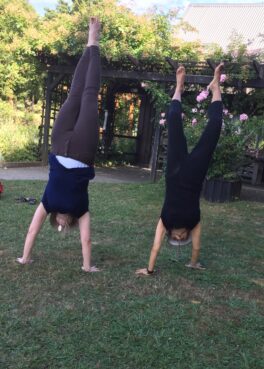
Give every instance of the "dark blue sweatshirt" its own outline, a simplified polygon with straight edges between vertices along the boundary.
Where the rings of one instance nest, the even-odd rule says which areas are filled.
[[[161,214],[161,218],[164,225],[167,230],[177,229],[182,228],[186,228],[191,230],[199,223],[200,219],[200,205],[199,201],[200,195],[199,191],[193,191],[186,186],[180,184],[179,180],[176,175],[174,179],[171,178],[169,182],[166,186],[166,192],[165,199],[162,210]]]
[[[94,168],[90,166],[86,168],[78,168],[68,169],[59,163],[54,154],[49,154],[49,164],[50,166],[49,179],[42,198],[42,203],[48,214],[52,212],[67,213],[75,217],[79,218],[89,210],[88,188],[89,180],[93,179],[95,175]]]

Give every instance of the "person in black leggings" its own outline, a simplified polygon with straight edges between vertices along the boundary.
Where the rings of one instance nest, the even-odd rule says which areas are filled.
[[[223,64],[221,63],[216,67],[213,80],[208,87],[212,94],[212,101],[208,111],[208,115],[209,119],[206,127],[198,142],[192,152],[188,153],[186,140],[183,129],[182,118],[181,95],[184,89],[185,69],[182,65],[177,70],[176,74],[177,86],[168,113],[168,148],[166,174],[166,190],[165,199],[157,227],[153,246],[151,252],[148,267],[136,270],[136,274],[151,275],[154,271],[155,262],[166,232],[171,243],[185,243],[192,240],[192,256],[190,262],[185,266],[195,269],[205,269],[199,261],[201,231],[200,218],[200,195],[204,179],[211,159],[219,138],[221,132],[222,122],[222,113],[223,109],[219,82]]]
[[[91,249],[88,189],[89,180],[94,178],[94,163],[99,137],[98,110],[98,95],[100,87],[100,56],[99,45],[100,23],[97,18],[92,17],[90,21],[88,41],[87,46],[77,65],[69,94],[56,119],[52,132],[51,141],[52,147],[49,156],[49,163],[50,167],[49,178],[42,200],[35,212],[27,234],[24,246],[23,256],[16,260],[21,264],[31,264],[31,252],[38,234],[48,214],[50,214],[50,223],[61,231],[73,226],[79,224],[80,235],[82,247],[83,262],[82,271],[93,272],[100,270],[94,266],[91,266]]]

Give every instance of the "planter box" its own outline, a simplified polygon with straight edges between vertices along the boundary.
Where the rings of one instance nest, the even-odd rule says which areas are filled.
[[[212,179],[208,180],[206,179],[204,183],[203,190],[203,196],[207,201],[214,202],[218,202],[220,203],[225,202],[229,202],[234,201],[240,199],[241,187],[242,187],[241,180],[228,181],[219,179]]]

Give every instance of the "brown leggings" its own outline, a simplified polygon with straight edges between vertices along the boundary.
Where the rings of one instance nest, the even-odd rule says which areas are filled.
[[[61,108],[54,124],[51,137],[51,142],[52,146],[51,150],[53,154],[73,158],[89,165],[93,165],[98,144],[99,134],[98,109],[98,95],[100,87],[100,54],[98,46],[89,46],[84,52],[77,65],[74,75],[69,94],[65,102]]]

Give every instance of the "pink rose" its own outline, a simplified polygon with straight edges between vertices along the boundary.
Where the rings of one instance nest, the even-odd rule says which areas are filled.
[[[141,87],[144,88],[148,88],[149,86],[149,84],[144,82],[141,82]]]
[[[162,126],[164,126],[166,122],[166,120],[164,119],[160,119],[159,124]]]
[[[193,127],[197,125],[198,121],[197,123],[197,119],[194,118],[192,121],[192,125]]]
[[[166,115],[165,112],[162,112],[161,115],[162,118],[165,118]]]
[[[208,97],[209,93],[209,91],[205,90],[203,90],[196,98],[197,102],[200,102],[204,100]]]
[[[231,54],[233,58],[237,58],[239,54],[237,50],[234,50]]]
[[[207,98],[209,94],[209,91],[207,90],[203,90],[201,93],[201,95],[205,98]]]
[[[226,74],[221,74],[220,79],[220,83],[224,83],[225,82],[227,78]]]
[[[228,109],[223,109],[223,111],[224,115],[228,115]]]
[[[192,113],[197,113],[198,109],[197,111],[197,108],[193,108],[192,111]]]
[[[244,113],[242,114],[241,114],[239,119],[241,120],[239,121],[244,121],[248,120],[248,115]]]

